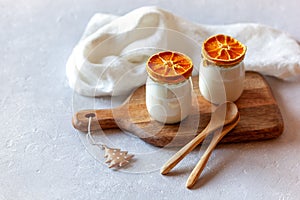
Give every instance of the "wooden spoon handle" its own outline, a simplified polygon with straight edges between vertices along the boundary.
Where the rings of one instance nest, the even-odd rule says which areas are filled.
[[[73,127],[83,132],[87,132],[88,130],[89,119],[91,116],[92,120],[91,118],[90,130],[93,131],[103,129],[118,128],[118,126],[115,119],[113,113],[116,111],[113,109],[104,109],[102,110],[83,110],[75,113],[72,120]]]
[[[209,159],[212,152],[223,137],[235,127],[238,123],[240,119],[239,115],[238,118],[235,122],[228,125],[223,128],[222,132],[219,132],[214,135],[212,140],[207,149],[195,167],[189,177],[186,183],[186,187],[190,189],[191,188],[192,188],[195,183],[202,172],[206,164]]]
[[[192,140],[187,144],[183,147],[166,162],[161,169],[160,173],[164,175],[166,174],[172,169],[189,153],[204,140],[205,137],[211,132],[215,130],[220,127],[216,127],[215,129],[211,129],[211,127],[209,124],[205,129]]]
[[[196,182],[198,178],[202,172],[208,161],[213,150],[217,144],[217,141],[215,135],[209,146],[197,164],[188,178],[187,182],[186,183],[186,187],[190,189],[190,188],[194,187],[193,186]],[[220,136],[220,134],[216,134],[219,136]]]

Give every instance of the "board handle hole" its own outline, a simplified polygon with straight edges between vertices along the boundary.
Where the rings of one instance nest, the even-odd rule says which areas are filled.
[[[87,118],[93,117],[92,118],[96,116],[94,113],[89,113],[84,116]]]

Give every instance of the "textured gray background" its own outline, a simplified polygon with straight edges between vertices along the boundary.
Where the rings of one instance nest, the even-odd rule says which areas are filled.
[[[173,176],[161,176],[158,171],[137,174],[111,171],[94,159],[86,149],[71,124],[73,91],[69,88],[65,75],[65,63],[72,49],[80,37],[90,17],[97,11],[122,15],[139,6],[149,5],[149,1],[136,0],[128,1],[76,0],[44,1],[32,0],[0,0],[0,103],[1,109],[0,122],[0,200],[31,199],[208,199],[298,199],[300,194],[300,157],[300,114],[299,93],[300,79],[290,83],[271,78],[267,78],[279,103],[285,122],[285,133],[277,140],[239,144],[221,145],[213,154],[195,190],[186,190],[184,185],[189,173],[198,160],[198,154],[192,154],[179,166]],[[151,5],[158,5],[194,22],[212,24],[224,24],[238,22],[260,22],[285,31],[300,41],[299,1],[245,0],[239,1],[229,0],[161,1],[153,0]]]

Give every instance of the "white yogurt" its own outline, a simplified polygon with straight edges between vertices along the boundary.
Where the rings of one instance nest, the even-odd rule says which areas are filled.
[[[154,81],[149,77],[148,77],[146,85],[146,103],[147,109],[151,117],[156,120],[163,123],[170,124],[179,122],[186,118],[189,114],[191,109],[192,101],[192,83],[190,78],[180,83],[176,84],[159,83]]]
[[[225,67],[217,66],[204,61],[201,62],[199,73],[199,85],[200,91],[204,98],[213,103],[218,104],[222,103],[226,101],[236,101],[241,95],[243,91],[244,85],[245,74],[245,70],[243,61],[236,65],[231,67]]]

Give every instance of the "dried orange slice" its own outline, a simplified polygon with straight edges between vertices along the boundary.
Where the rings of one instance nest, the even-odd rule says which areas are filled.
[[[165,52],[160,52],[151,56],[148,61],[147,64],[146,68],[148,73],[150,77],[156,81],[164,83],[172,83],[174,84],[179,83],[187,79],[191,76],[193,68],[193,64],[191,59],[187,56],[181,53],[177,52],[167,51],[163,51]]]
[[[233,37],[221,34],[216,35],[212,36],[211,37],[204,41],[203,45],[202,46],[202,53],[203,57],[217,65],[225,66],[232,66],[237,64],[243,60],[246,52],[246,46],[234,38]]]

